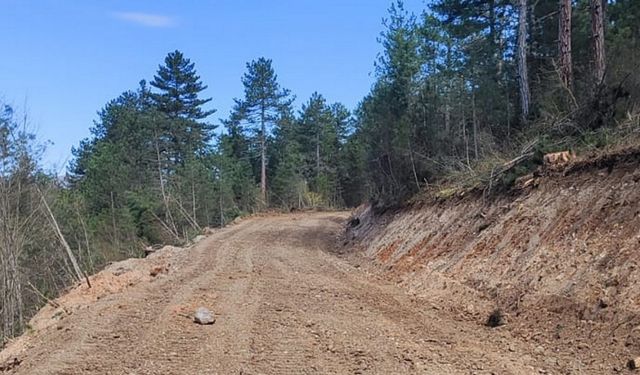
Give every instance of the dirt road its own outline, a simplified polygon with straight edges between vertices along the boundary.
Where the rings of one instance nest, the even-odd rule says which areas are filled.
[[[346,213],[315,213],[249,219],[237,225],[218,231],[195,246],[172,255],[168,272],[109,295],[78,309],[56,324],[32,334],[20,359],[22,363],[13,370],[16,374],[393,374],[411,373],[432,374],[521,374],[538,373],[539,367],[527,353],[533,350],[525,343],[509,337],[506,331],[484,327],[481,322],[463,320],[448,312],[446,306],[432,306],[412,298],[397,286],[388,284],[335,254]],[[208,307],[216,314],[215,325],[199,326],[184,316],[200,305]]]

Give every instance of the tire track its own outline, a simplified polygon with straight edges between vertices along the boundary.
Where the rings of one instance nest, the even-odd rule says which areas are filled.
[[[175,254],[170,273],[99,300],[65,319],[70,331],[50,329],[33,336],[31,349],[20,366],[15,369],[16,374],[352,374],[400,374],[404,373],[449,374],[489,373],[512,374],[529,373],[531,363],[523,363],[521,353],[526,344],[514,342],[514,351],[505,350],[504,339],[514,340],[479,327],[478,322],[460,322],[445,310],[417,303],[397,287],[374,279],[328,252],[338,241],[345,214],[315,213],[250,219],[213,235],[195,247]],[[200,326],[181,316],[201,305],[210,307],[218,319],[213,326]]]

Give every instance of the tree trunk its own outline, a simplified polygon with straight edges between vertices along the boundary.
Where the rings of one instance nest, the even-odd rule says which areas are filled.
[[[112,224],[113,238],[115,245],[118,250],[120,250],[120,248],[118,232],[116,224],[115,211],[115,207],[114,196],[113,191],[110,192],[111,214]]]
[[[163,174],[160,149],[158,142],[158,136],[155,132],[155,144],[157,160],[157,166],[159,177],[159,181],[160,189],[164,204],[165,208],[165,220],[169,223],[165,226],[173,236],[177,239],[179,239],[178,231],[172,216],[169,203],[169,198],[165,189],[165,183],[164,179]],[[164,221],[160,220],[164,227]]]
[[[261,115],[261,133],[260,137],[261,149],[261,197],[264,205],[266,206],[267,202],[267,193],[266,170],[266,126],[265,111],[264,106],[262,106]]]
[[[60,228],[57,221],[46,200],[44,195],[39,191],[41,198],[42,202],[49,216],[51,224],[55,230],[56,233],[61,243],[66,251],[68,257],[72,264],[75,275],[78,281],[82,281],[83,277],[84,277],[82,272],[75,257]]]
[[[225,223],[224,215],[223,202],[223,198],[222,191],[221,189],[219,196],[219,202],[220,220],[220,227],[223,228]]]
[[[488,0],[489,33],[490,53],[491,63],[494,69],[495,76],[493,77],[497,83],[498,81],[499,83],[502,72],[502,60],[500,56],[498,37],[497,38],[498,33],[496,29],[497,22],[496,11],[496,4],[495,0]]]
[[[316,177],[318,178],[320,175],[320,129],[317,129],[316,134]]]
[[[474,160],[478,160],[479,156],[478,137],[478,125],[476,109],[475,96],[475,92],[476,91],[472,90],[472,121],[473,131],[474,153]]]
[[[194,178],[192,174],[191,189],[192,197],[192,214],[193,220],[197,222],[197,213],[196,202],[195,185]]]
[[[521,117],[524,123],[529,115],[531,97],[528,79],[527,50],[527,0],[519,0],[518,36],[517,41],[518,78],[521,103]]]
[[[559,56],[559,72],[562,83],[568,90],[572,90],[573,83],[572,64],[571,39],[571,28],[572,8],[572,4],[571,0],[560,0],[559,21],[559,32],[558,36]]]
[[[590,3],[591,11],[593,47],[594,49],[594,79],[596,84],[598,85],[602,83],[605,75],[606,65],[605,45],[604,34],[604,17],[603,0],[591,0]]]

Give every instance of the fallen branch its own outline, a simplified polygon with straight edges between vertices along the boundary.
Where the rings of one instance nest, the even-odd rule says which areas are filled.
[[[171,229],[163,220],[154,213],[152,212],[153,217],[159,221],[159,222],[167,232],[171,234],[177,241],[181,241],[181,239],[178,234]]]
[[[63,235],[55,217],[48,204],[45,198],[43,193],[38,189],[39,194],[49,216],[51,224],[52,224],[61,243],[65,249],[68,256],[71,262],[76,275],[78,281],[82,281],[83,277],[83,274],[73,253],[69,245]],[[87,279],[88,286],[91,287]]]
[[[202,229],[196,221],[195,218],[191,217],[184,207],[176,198],[171,196],[170,198],[173,199],[177,206],[180,212],[187,220],[194,230],[200,232]]]
[[[52,300],[47,297],[36,288],[32,283],[28,281],[27,284],[32,290],[34,293],[44,300],[53,307],[56,308],[62,307],[58,303]]]

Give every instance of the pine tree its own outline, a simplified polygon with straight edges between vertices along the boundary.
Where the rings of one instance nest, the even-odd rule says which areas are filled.
[[[302,105],[302,109],[300,116],[301,127],[305,138],[305,147],[308,153],[309,172],[309,176],[318,179],[321,174],[324,162],[322,159],[326,158],[322,149],[325,145],[323,144],[325,136],[329,128],[333,127],[332,114],[323,96],[316,92],[314,92],[308,102]]]
[[[242,114],[237,106],[230,115],[229,119],[223,121],[226,132],[220,136],[218,144],[217,155],[220,172],[219,173],[220,183],[222,187],[222,193],[231,195],[229,199],[223,199],[230,202],[232,207],[229,211],[229,208],[223,204],[225,210],[235,214],[252,211],[258,196],[251,161],[253,159],[250,147],[250,139],[246,136],[245,131],[241,123]]]
[[[195,70],[195,65],[178,50],[177,50],[168,54],[164,61],[164,65],[160,65],[154,79],[150,84],[161,92],[151,95],[159,110],[172,118],[179,118],[191,120],[200,120],[204,119],[215,112],[215,110],[203,110],[202,106],[211,101],[211,98],[205,99],[199,98],[199,94],[207,88],[201,81]]]
[[[324,97],[316,92],[311,97],[302,107],[300,114],[300,129],[302,133],[301,137],[306,157],[306,164],[305,173],[310,183],[310,189],[319,194],[324,204],[331,206],[340,206],[342,200],[340,194],[338,173],[336,159],[339,155],[342,140],[346,138],[346,122],[350,113],[340,104],[328,105]]]
[[[605,42],[604,9],[603,0],[590,0],[591,15],[592,23],[592,28],[594,71],[594,80],[596,85],[602,84],[605,75],[606,67]]]
[[[333,119],[333,123],[337,137],[337,140],[340,145],[344,145],[348,139],[351,134],[351,113],[345,105],[341,103],[333,103],[330,108],[332,115]]]
[[[278,126],[275,130],[273,146],[270,153],[271,157],[270,164],[272,172],[270,196],[272,201],[283,207],[290,209],[296,208],[301,209],[307,204],[308,184],[304,173],[306,168],[305,147],[303,143],[303,135],[304,131],[300,126],[298,118],[297,120],[291,110],[282,114],[278,122]]]
[[[242,79],[245,95],[244,99],[237,102],[238,111],[242,120],[247,122],[253,129],[256,134],[260,153],[260,190],[263,203],[267,205],[267,149],[271,128],[275,126],[282,113],[287,111],[293,100],[290,96],[289,91],[280,87],[270,59],[260,58],[247,64],[247,70]]]
[[[203,99],[198,96],[208,87],[202,83],[195,69],[195,65],[179,51],[177,50],[168,54],[165,59],[164,64],[159,66],[157,73],[149,84],[158,90],[158,92],[150,93],[150,97],[158,110],[167,116],[168,120],[166,131],[170,145],[170,158],[177,163],[183,163],[195,154],[203,153],[212,137],[215,126],[202,121],[216,110],[204,110],[203,106],[211,101],[211,98]]]
[[[527,0],[519,0],[518,25],[517,48],[518,77],[521,105],[521,117],[523,121],[526,121],[529,115],[531,96],[529,85],[527,57],[528,45],[527,39],[528,35],[528,27],[527,23],[528,15],[528,9]]]
[[[412,135],[414,131],[411,120],[411,106],[417,86],[422,61],[418,30],[414,16],[405,10],[400,0],[389,8],[389,19],[384,22],[386,27],[379,40],[383,48],[376,64],[378,79],[368,97],[363,100],[360,112],[363,116],[360,120],[364,142],[369,144],[367,158],[370,164],[369,173],[375,193],[375,198],[385,203],[396,202],[404,198],[411,190],[416,188],[414,175]]]
[[[568,90],[573,90],[573,74],[572,51],[572,0],[560,0],[559,5],[558,44],[558,67],[561,81]]]

